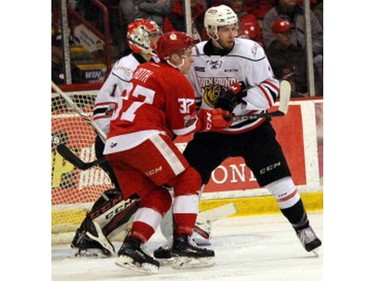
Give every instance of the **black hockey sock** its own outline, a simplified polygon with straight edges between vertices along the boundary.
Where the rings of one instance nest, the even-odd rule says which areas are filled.
[[[280,209],[282,213],[288,220],[296,231],[303,229],[309,226],[309,221],[302,201],[301,198],[298,202],[291,207],[284,209]]]

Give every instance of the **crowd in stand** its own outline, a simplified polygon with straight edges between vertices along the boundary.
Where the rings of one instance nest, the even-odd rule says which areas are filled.
[[[292,85],[292,97],[305,97],[310,96],[307,77],[306,46],[303,0],[191,0],[192,37],[195,43],[209,39],[203,24],[204,15],[207,8],[223,4],[230,6],[239,18],[238,36],[256,41],[264,48],[275,74],[278,79],[288,79]],[[116,5],[121,9],[123,17],[122,25],[115,26],[122,29],[121,34],[126,34],[127,24],[138,18],[148,18],[153,20],[162,28],[163,32],[174,31],[186,31],[184,0],[100,0],[107,5]],[[313,68],[315,80],[315,96],[323,96],[323,0],[310,0],[313,62]],[[92,7],[91,0],[68,0],[68,5],[74,8],[89,20],[100,24],[100,17],[98,9]],[[129,47],[125,44],[120,51],[120,56],[126,55],[129,51]],[[64,81],[57,81],[58,84]]]

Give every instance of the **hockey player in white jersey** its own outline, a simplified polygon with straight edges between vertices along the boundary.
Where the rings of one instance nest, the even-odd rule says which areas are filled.
[[[108,163],[104,162],[100,166],[109,176],[115,188],[105,191],[101,196],[94,204],[91,210],[86,217],[77,230],[71,244],[72,250],[71,256],[107,257],[114,254],[114,249],[109,239],[117,233],[124,224],[129,223],[130,219],[138,208],[140,202],[129,200],[124,200],[116,178],[112,169]],[[99,91],[96,98],[93,114],[93,118],[96,123],[106,135],[109,131],[109,124],[118,107],[118,102],[121,101],[120,97],[124,94],[129,87],[129,82],[132,77],[133,72],[139,64],[147,62],[151,60],[158,61],[156,53],[156,43],[162,33],[160,27],[153,21],[146,19],[137,19],[129,24],[127,35],[128,44],[132,52],[118,60],[114,65],[109,76]],[[104,141],[98,135],[95,141],[95,151],[97,159],[103,157]]]
[[[224,5],[208,8],[205,14],[204,24],[210,40],[198,43],[193,50],[194,63],[188,76],[195,90],[198,108],[221,108],[231,112],[236,115],[241,115],[266,112],[275,103],[279,93],[279,82],[274,76],[270,65],[263,48],[257,43],[252,40],[237,38],[237,28],[238,18],[231,8]],[[222,132],[196,133],[192,141],[187,144],[183,154],[189,162],[201,175],[203,185],[207,184],[214,169],[218,166],[228,157],[243,157],[246,164],[253,172],[260,186],[265,188],[274,196],[281,211],[291,224],[304,248],[307,252],[314,251],[321,245],[321,241],[316,235],[310,225],[304,206],[297,189],[292,179],[290,170],[281,147],[276,138],[276,133],[271,124],[269,118],[261,118],[254,120],[236,121]],[[156,258],[168,258],[168,248],[162,247],[153,252]]]

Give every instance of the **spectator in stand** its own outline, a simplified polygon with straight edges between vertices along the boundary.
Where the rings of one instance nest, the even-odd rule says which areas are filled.
[[[275,39],[272,33],[271,26],[273,22],[277,19],[282,18],[286,19],[295,26],[294,32],[292,32],[292,41],[293,45],[299,45],[304,49],[306,44],[305,35],[305,24],[303,10],[301,6],[297,4],[297,0],[278,0],[277,4],[272,9],[268,11],[264,17],[262,30],[263,34],[263,39],[266,50]],[[314,58],[317,60],[320,58],[318,56],[323,54],[323,33],[322,28],[319,22],[313,13],[310,13],[311,21],[312,45]]]
[[[82,16],[98,29],[101,31],[104,31],[103,13],[102,9],[97,6],[89,0],[78,0],[74,1],[68,1],[69,5],[82,15]],[[101,0],[100,2],[103,4],[108,7],[112,5],[118,5],[118,4],[120,0]],[[110,25],[114,28],[116,26]]]
[[[317,18],[323,29],[323,0],[317,0],[317,3],[311,7],[311,9]]]
[[[156,24],[162,28],[164,17],[170,13],[170,0],[120,0],[121,9],[124,15],[124,19],[126,24],[133,21],[138,18],[150,19],[154,21]]]
[[[272,25],[272,31],[275,39],[266,51],[267,56],[269,60],[274,73],[277,79],[282,80],[288,80],[292,87],[291,97],[304,97],[308,96],[308,90],[307,83],[305,51],[299,46],[292,45],[292,29],[294,28],[287,20],[281,19],[276,19]]]
[[[322,27],[323,29],[323,0],[310,0],[310,10],[314,13]],[[304,4],[304,1],[302,0],[297,0],[297,4],[301,6],[305,5]]]
[[[185,32],[186,30],[184,0],[174,0],[171,9],[171,13],[164,18],[163,27],[163,32],[180,31]],[[194,43],[197,43],[207,39],[208,37],[203,24],[205,10],[205,6],[202,1],[196,0],[191,0],[192,32],[192,38]]]
[[[257,42],[258,43],[262,46],[263,46],[263,38],[261,28],[258,22],[256,17],[252,14],[250,14],[244,10],[244,0],[232,0],[230,4],[230,6],[235,13],[236,13],[239,20],[239,37],[244,38],[250,39]]]
[[[153,21],[162,29],[163,22],[164,18],[170,11],[170,4],[171,0],[119,0],[121,9],[123,14],[124,22],[125,29],[127,29],[128,24],[138,18],[149,19]],[[130,46],[125,45],[124,50],[125,48],[124,54],[127,54],[131,52]],[[128,32],[125,30],[125,34]]]
[[[252,14],[256,17],[261,28],[262,28],[262,22],[265,14],[275,5],[276,1],[277,0],[244,0],[244,10],[250,14]]]
[[[207,0],[206,3],[207,1],[207,5],[208,9],[210,7],[222,5],[222,4],[229,5],[230,0]]]
[[[292,44],[295,46],[301,46],[304,50],[306,46],[305,29],[305,20],[303,7],[297,4],[298,0],[278,0],[276,5],[272,9],[268,11],[264,18],[262,29],[265,49],[268,49],[273,41],[276,40],[272,32],[271,26],[276,19],[283,18],[288,20],[295,27],[292,32]],[[322,27],[313,12],[310,11],[312,46],[314,66],[318,70],[314,73],[320,76],[319,79],[323,80],[323,32]],[[323,90],[318,88],[315,95],[323,94]]]
[[[306,59],[305,50],[300,46],[292,45],[292,34],[294,27],[286,20],[281,18],[276,20],[272,24],[272,31],[275,39],[266,51],[267,56],[269,60],[274,73],[277,79],[282,80],[287,80],[291,83],[292,89],[291,97],[305,97],[309,96],[308,89],[307,76]],[[319,75],[315,75],[315,81],[316,89],[322,89],[322,82]],[[317,91],[316,95],[321,95],[321,93]]]

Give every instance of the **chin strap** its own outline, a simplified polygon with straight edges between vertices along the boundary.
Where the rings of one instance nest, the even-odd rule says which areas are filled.
[[[173,67],[180,70],[181,68],[185,63],[185,57],[184,55],[180,57],[182,57],[182,63],[176,66],[177,65],[175,65],[168,59],[166,62]]]
[[[224,48],[219,44],[217,40],[213,39],[212,38],[213,45],[217,48],[224,50]]]

